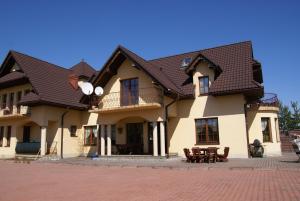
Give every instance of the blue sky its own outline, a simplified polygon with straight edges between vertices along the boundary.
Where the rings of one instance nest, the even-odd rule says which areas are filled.
[[[127,0],[111,1],[76,1],[40,0],[32,1],[0,0],[0,58],[2,62],[10,49],[25,53],[64,67],[70,67],[79,62],[82,58],[97,69],[101,68],[118,44],[122,45],[135,52],[146,59],[150,59],[175,54],[217,46],[247,40],[252,40],[255,58],[263,64],[265,91],[277,93],[282,101],[287,104],[292,100],[300,101],[300,67],[298,61],[300,54],[300,3],[296,1],[259,1],[254,0],[248,1],[233,1],[229,0],[219,1],[181,1],[177,0],[151,1],[131,1]]]

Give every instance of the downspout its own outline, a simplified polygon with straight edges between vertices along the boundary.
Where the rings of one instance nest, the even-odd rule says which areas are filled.
[[[247,104],[244,104],[244,108],[245,118],[246,132],[247,146],[248,158],[250,158],[250,150],[249,145],[250,147],[249,142],[249,132],[248,128],[247,115]]]
[[[168,157],[169,157],[169,153],[168,144],[169,146],[168,141],[169,143],[168,136],[168,111],[169,107],[175,103],[179,98],[178,92],[177,95],[176,99],[175,99],[171,102],[165,106],[165,148],[167,156]]]
[[[63,159],[63,143],[64,129],[64,119],[65,115],[69,112],[67,111],[65,111],[61,116],[61,147],[60,154],[60,158]]]

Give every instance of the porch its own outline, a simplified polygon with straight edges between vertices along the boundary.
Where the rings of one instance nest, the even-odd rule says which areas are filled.
[[[165,126],[164,121],[149,121],[141,117],[128,117],[117,121],[114,123],[101,123],[96,126],[85,126],[84,137],[84,142],[85,146],[90,148],[94,146],[96,150],[96,155],[102,156],[136,156],[134,157],[160,156],[165,157],[166,153]]]
[[[55,132],[54,128],[55,124],[54,122],[49,122],[48,126],[41,126],[32,121],[24,120],[26,121],[19,121],[17,125],[15,122],[7,123],[2,126],[1,131],[4,140],[2,149],[4,156],[6,152],[11,154],[7,154],[11,156],[26,155],[37,155],[44,156],[48,154],[55,155],[57,154],[58,142],[55,138]]]

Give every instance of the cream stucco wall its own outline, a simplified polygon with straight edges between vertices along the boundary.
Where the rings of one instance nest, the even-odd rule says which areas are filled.
[[[209,76],[209,85],[214,81],[214,71],[208,67],[208,63],[204,62],[200,62],[196,68],[193,77],[193,81],[195,88],[195,100],[185,100],[177,102],[177,112],[178,116],[174,118],[170,118],[169,124],[168,137],[170,141],[169,146],[169,152],[178,154],[182,156],[184,155],[183,148],[202,147],[214,146],[220,148],[219,152],[222,153],[225,146],[230,147],[229,157],[242,158],[248,157],[247,146],[246,126],[244,108],[245,100],[243,95],[235,95],[219,96],[217,97],[201,95],[199,87],[199,77],[205,76]],[[204,118],[218,118],[219,134],[219,145],[196,145],[196,138],[195,119]]]
[[[272,140],[272,142],[268,142],[262,143],[264,147],[266,157],[267,156],[276,156],[281,155],[280,137],[279,134],[278,115],[276,110],[268,110],[261,108],[260,109],[256,109],[248,111],[247,114],[247,120],[249,132],[249,143],[254,143],[252,142],[256,139],[260,140],[260,142],[263,142],[263,137],[261,123],[261,118],[270,118]]]
[[[234,158],[244,158],[248,157],[247,146],[246,129],[244,109],[244,97],[241,95],[234,95],[230,96],[217,97],[207,96],[197,97],[195,101],[192,100],[178,101],[178,117],[170,119],[169,124],[169,133],[168,131],[170,142],[169,149],[170,153],[176,153],[182,156],[184,155],[183,148],[202,147],[214,146],[220,148],[220,154],[226,146],[230,147],[229,157]],[[204,118],[208,118],[210,117],[218,118],[219,134],[220,145],[196,145],[195,119]]]

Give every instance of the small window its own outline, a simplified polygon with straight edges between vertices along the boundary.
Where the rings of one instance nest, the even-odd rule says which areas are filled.
[[[181,67],[182,68],[184,68],[188,66],[192,60],[192,58],[185,58],[182,60]]]
[[[204,95],[208,94],[209,86],[209,77],[207,76],[202,76],[204,77],[199,77],[199,81],[200,95]]]
[[[71,125],[70,128],[70,136],[73,137],[77,137],[76,134],[77,130],[77,126],[75,125]]]
[[[8,126],[7,129],[7,136],[6,134],[7,143],[6,147],[10,147],[11,137],[11,126]]]
[[[97,126],[87,126],[85,127],[84,128],[84,145],[89,146],[96,146],[97,142]]]
[[[207,119],[197,119],[195,120],[196,128],[196,143],[199,144],[219,144],[219,138],[218,123],[218,119],[216,118],[209,118]]]
[[[271,128],[270,119],[271,118],[261,118],[261,123],[263,138],[263,142],[272,142]]]
[[[0,128],[0,147],[4,146],[3,145],[4,129],[4,128],[2,125]]]

